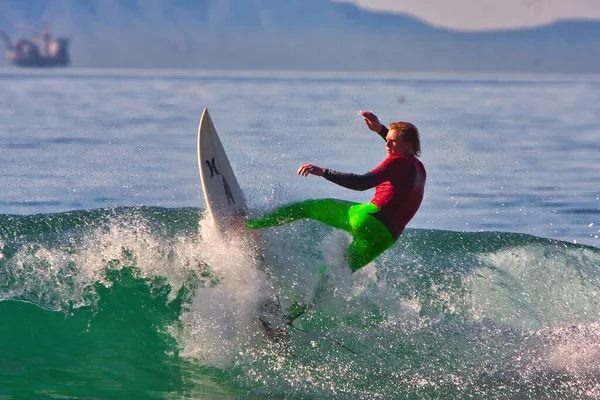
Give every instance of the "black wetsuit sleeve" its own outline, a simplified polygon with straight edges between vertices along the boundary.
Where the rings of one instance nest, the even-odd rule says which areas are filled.
[[[388,129],[385,125],[382,125],[382,127],[380,131],[378,132],[379,136],[381,136],[385,141],[386,139],[386,137],[389,130]]]
[[[329,181],[346,188],[354,190],[362,191],[373,188],[383,182],[384,178],[371,172],[362,175],[351,173],[340,172],[326,168],[323,177]]]

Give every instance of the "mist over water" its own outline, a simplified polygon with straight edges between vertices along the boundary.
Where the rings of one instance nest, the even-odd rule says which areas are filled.
[[[597,398],[599,394],[599,274],[598,167],[594,139],[598,133],[598,80],[588,77],[459,77],[268,74],[74,70],[58,72],[0,72],[0,90],[11,95],[0,98],[0,153],[3,171],[0,207],[0,318],[6,322],[0,332],[0,396],[37,398],[68,396],[83,398],[415,398]],[[254,215],[289,201],[315,197],[334,197],[368,202],[372,193],[346,191],[316,177],[300,178],[294,172],[305,161],[347,172],[366,172],[386,156],[382,140],[365,129],[355,111],[372,108],[383,121],[409,120],[420,128],[428,179],[424,205],[396,245],[358,273],[350,274],[341,261],[347,235],[309,220],[261,232],[260,263],[244,243],[219,239],[206,219],[195,151],[198,120],[207,105]],[[264,291],[265,269],[270,273],[284,309],[299,299],[315,305],[296,321],[287,344],[273,343],[263,332],[256,317]],[[324,264],[329,266],[323,279],[317,274]]]

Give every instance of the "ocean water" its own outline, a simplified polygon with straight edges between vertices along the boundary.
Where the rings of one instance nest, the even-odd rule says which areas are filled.
[[[27,71],[4,68],[0,78],[0,398],[155,399],[457,399],[597,399],[600,394],[600,76],[391,75],[277,72],[98,70]],[[205,214],[196,156],[197,127],[203,108],[208,107],[253,213],[258,214],[284,203],[309,198],[332,197],[367,202],[373,193],[348,191],[317,177],[299,178],[294,172],[305,161],[346,172],[368,172],[385,157],[384,141],[366,129],[357,111],[371,109],[385,122],[408,120],[419,126],[428,178],[423,206],[395,246],[362,270],[351,275],[340,260],[349,237],[311,220],[261,232],[262,261],[257,261],[242,243],[219,240]],[[296,321],[287,342],[274,342],[263,333],[257,320],[265,269],[270,274],[284,308],[295,300],[314,301],[314,307]],[[316,271],[325,263],[330,266],[324,279]]]

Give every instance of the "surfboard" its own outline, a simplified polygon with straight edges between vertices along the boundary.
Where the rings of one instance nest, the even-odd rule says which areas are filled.
[[[219,232],[225,237],[233,237],[237,240],[257,240],[250,235],[244,235],[245,231],[244,224],[248,209],[240,186],[206,107],[199,122],[198,137],[198,160],[200,175],[208,213]],[[287,318],[282,309],[270,277],[265,275],[265,286],[264,301],[259,310],[259,318],[266,331],[270,336],[278,341],[286,337],[289,333]],[[258,244],[254,243],[253,249],[258,249]]]
[[[233,229],[239,229],[244,217],[247,213],[247,206],[243,194],[213,123],[207,108],[205,108],[200,121],[198,132],[198,160],[200,175],[208,213],[220,233],[225,235]]]

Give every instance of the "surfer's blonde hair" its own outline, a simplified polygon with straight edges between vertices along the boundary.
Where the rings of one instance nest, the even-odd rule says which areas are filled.
[[[421,152],[420,140],[420,136],[419,132],[417,128],[414,124],[408,122],[398,121],[390,124],[388,129],[397,131],[400,139],[405,142],[410,142],[412,145],[412,149],[415,156],[420,156]]]

